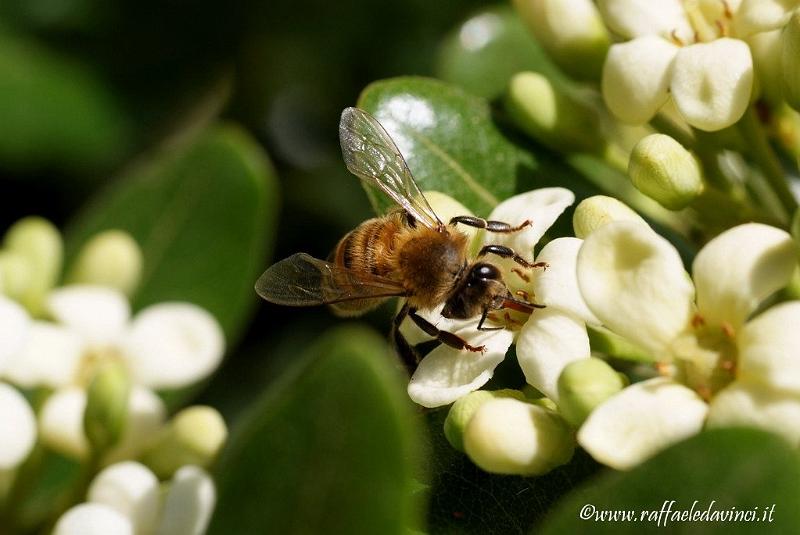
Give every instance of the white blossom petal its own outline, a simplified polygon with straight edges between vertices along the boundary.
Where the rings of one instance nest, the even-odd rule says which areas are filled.
[[[138,462],[126,461],[109,466],[102,470],[94,479],[88,491],[88,501],[109,506],[130,520],[137,534],[151,534],[157,523],[160,510],[159,493],[159,482],[156,476],[147,468]]]
[[[133,527],[127,518],[110,507],[102,504],[90,503],[83,503],[69,509],[58,521],[53,531],[53,535],[134,535]]]
[[[157,535],[202,535],[206,530],[216,503],[216,491],[212,478],[203,470],[195,466],[184,466],[177,471],[173,477],[164,507],[161,521],[157,531]]]
[[[158,437],[166,419],[166,408],[160,397],[147,388],[134,385],[129,400],[127,418],[123,435],[117,445],[112,449],[104,460],[107,464],[136,457]]]
[[[533,283],[536,301],[549,307],[561,310],[579,318],[587,323],[599,325],[600,321],[587,306],[579,290],[576,271],[578,254],[583,241],[577,238],[565,237],[553,240],[543,247],[536,259],[537,262],[547,262],[548,267],[535,276]]]
[[[716,394],[711,402],[707,422],[709,428],[744,426],[758,428],[779,434],[796,446],[800,445],[800,395],[778,390],[769,385],[737,380]]]
[[[603,403],[592,412],[577,434],[579,444],[598,461],[617,469],[629,469],[669,446],[701,431],[709,407],[695,392],[688,388],[664,378],[655,378],[630,386]]]
[[[67,327],[47,322],[34,321],[29,330],[30,334],[22,348],[9,360],[6,375],[12,382],[24,387],[45,386],[55,388],[67,385],[75,380],[85,348],[82,337]]]
[[[27,401],[16,389],[4,383],[0,383],[0,431],[0,470],[9,470],[14,468],[26,459],[34,445],[36,438],[36,416]]]
[[[577,273],[581,293],[592,312],[611,330],[657,355],[688,325],[693,313],[693,299],[694,289],[677,251],[669,242],[648,228],[631,221],[616,221],[608,224],[594,231],[585,239],[578,256]]]
[[[531,225],[523,230],[508,234],[502,234],[486,232],[484,236],[484,244],[500,244],[510,247],[518,254],[528,260],[533,261],[534,247],[544,234],[567,207],[573,203],[575,198],[573,193],[565,188],[555,187],[537,189],[514,196],[497,205],[490,215],[488,219],[505,222],[516,226],[527,220],[531,221]]]
[[[116,290],[107,287],[86,285],[70,285],[53,291],[49,296],[47,304],[49,312],[58,322],[71,328],[84,337],[91,345],[106,345],[116,343],[130,317],[130,306],[124,294]]]
[[[590,345],[585,325],[582,321],[570,315],[549,307],[541,310],[535,310],[520,332],[517,339],[517,358],[528,382],[553,401],[558,402],[557,380],[564,367],[572,361],[590,357]]]
[[[800,5],[797,0],[743,0],[737,11],[735,19],[737,35],[741,37],[756,33],[782,28],[788,21],[794,9]]]
[[[221,328],[215,318],[204,309],[188,303],[162,303],[146,308],[136,315],[122,343],[122,348],[135,382],[153,388],[174,388],[189,385],[206,377],[218,367],[224,353],[225,341]]]
[[[30,323],[30,319],[27,313],[23,307],[14,301],[5,297],[0,294],[0,372],[5,370],[8,360],[20,350],[27,339]]]
[[[643,124],[649,121],[667,101],[673,61],[678,51],[678,46],[656,36],[645,36],[623,43],[611,45],[603,67],[601,87],[604,100],[610,111],[623,122],[634,124]]]
[[[513,340],[513,334],[505,329],[494,331],[478,331],[472,327],[471,331],[459,331],[455,333],[465,338],[473,346],[486,345],[486,353],[454,349],[443,344],[433,350],[423,358],[408,385],[409,396],[415,402],[426,407],[435,407],[450,404],[462,396],[481,387],[492,377],[494,369],[503,359]]]
[[[651,34],[657,34],[663,37],[674,35],[687,42],[693,35],[693,31],[686,16],[682,3],[678,0],[598,0],[598,7],[604,20],[610,29],[622,37],[629,38]]]
[[[792,237],[783,230],[763,224],[749,223],[727,230],[709,242],[697,255],[693,264],[693,278],[696,286],[698,311],[708,323],[717,325],[727,322],[737,329],[766,297],[788,284],[797,263],[797,249]]]
[[[742,117],[749,103],[753,84],[753,64],[749,46],[739,39],[722,38],[706,43],[699,43],[684,47],[678,51],[673,64],[673,70],[670,88],[676,106],[688,123],[702,130],[715,131],[732,125]]]
[[[800,395],[800,328],[800,301],[790,301],[772,307],[743,326],[737,340],[739,359],[737,377],[745,380],[759,382],[777,389],[784,389]]]
[[[39,414],[39,430],[43,442],[52,449],[66,456],[76,459],[84,459],[88,455],[89,445],[83,431],[83,417],[87,400],[86,392],[78,387],[69,387],[54,392],[45,402]]]

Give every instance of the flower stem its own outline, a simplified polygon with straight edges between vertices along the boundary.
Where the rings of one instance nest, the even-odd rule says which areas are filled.
[[[755,111],[750,107],[738,124],[741,133],[750,150],[751,155],[764,175],[770,187],[780,201],[787,214],[782,219],[786,220],[798,207],[797,201],[790,189],[782,167],[778,158],[770,145],[764,130],[757,117]]]

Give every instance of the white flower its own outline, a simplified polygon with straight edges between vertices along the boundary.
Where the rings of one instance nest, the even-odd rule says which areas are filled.
[[[0,473],[13,470],[27,458],[36,441],[36,419],[33,411],[25,398],[15,389],[10,385],[0,382]]]
[[[88,502],[72,507],[58,520],[53,533],[59,535],[201,535],[207,528],[216,500],[216,491],[210,476],[200,468],[189,465],[178,470],[169,484],[169,491],[163,496],[158,479],[149,469],[138,463],[130,461],[110,465],[96,476],[89,489]]]
[[[611,46],[603,69],[602,92],[609,109],[623,121],[638,124],[648,122],[671,97],[680,113],[689,124],[702,130],[713,131],[732,125],[741,118],[750,101],[754,75],[752,53],[744,39],[749,39],[757,32],[773,30],[784,25],[797,3],[793,0],[783,1],[726,1],[698,0],[683,2],[676,0],[600,0],[599,7],[606,24],[622,37],[629,40]]]
[[[792,327],[800,324],[800,302],[791,302],[770,308],[751,320],[751,316],[768,296],[787,284],[797,263],[797,251],[789,233],[766,225],[752,223],[731,228],[708,243],[697,255],[693,264],[693,281],[685,271],[675,247],[644,225],[620,220],[597,229],[585,239],[577,261],[577,278],[586,303],[606,327],[648,350],[668,378],[658,378],[628,387],[594,410],[578,433],[579,443],[598,460],[617,468],[629,468],[670,444],[699,431],[708,419],[708,425],[755,424],[768,428],[797,427],[769,418],[776,414],[787,414],[785,408],[774,409],[775,403],[799,405],[793,411],[800,424],[800,331]],[[799,439],[797,431],[786,431],[791,436]]]
[[[479,388],[490,379],[496,366],[502,361],[513,340],[517,338],[517,357],[528,382],[552,399],[557,400],[556,382],[561,369],[572,360],[589,357],[589,342],[584,321],[598,323],[581,299],[575,276],[575,263],[581,240],[574,238],[560,238],[548,243],[539,253],[535,261],[548,263],[548,269],[525,269],[511,260],[490,255],[482,259],[503,268],[504,280],[512,292],[526,291],[530,299],[548,308],[536,310],[518,324],[514,318],[506,328],[493,331],[477,331],[478,318],[467,320],[449,320],[440,316],[439,311],[422,311],[421,315],[441,329],[453,332],[474,346],[485,345],[486,353],[457,350],[441,344],[421,361],[408,386],[409,395],[416,403],[428,407],[447,405],[464,395]],[[476,237],[483,244],[499,244],[508,246],[529,261],[533,261],[533,251],[536,244],[565,208],[574,202],[574,195],[564,188],[545,188],[512,197],[496,207],[488,218],[516,225],[531,219],[532,226],[518,232],[505,234],[483,232]],[[416,326],[407,320],[401,329],[412,344],[424,339]],[[503,310],[492,314],[502,324],[505,320]],[[456,215],[437,209],[441,217]]]
[[[4,373],[12,382],[25,387],[46,386],[56,390],[43,405],[39,419],[42,437],[45,442],[65,454],[81,458],[87,454],[87,441],[83,433],[83,414],[86,404],[86,388],[99,364],[110,359],[122,362],[128,371],[134,384],[129,403],[127,429],[111,459],[134,455],[162,424],[165,416],[164,405],[151,389],[174,388],[188,385],[204,378],[216,368],[224,352],[224,339],[220,326],[210,314],[197,306],[186,303],[163,303],[147,307],[131,319],[128,301],[120,292],[107,287],[75,285],[57,289],[48,297],[47,308],[55,322],[33,321],[26,342],[10,358]]]

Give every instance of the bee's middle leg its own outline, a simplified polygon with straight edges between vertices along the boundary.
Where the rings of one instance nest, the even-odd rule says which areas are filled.
[[[467,343],[467,341],[455,334],[450,332],[441,330],[424,318],[418,315],[416,309],[410,307],[407,314],[417,326],[430,336],[434,337],[438,341],[443,343],[455,349],[461,350],[465,349],[474,352],[479,352],[483,353],[486,349],[484,345],[478,346],[473,346]]]
[[[519,231],[531,225],[531,221],[527,220],[517,226],[513,226],[508,223],[480,218],[472,216],[457,216],[450,219],[449,224],[454,225],[460,223],[469,226],[484,229],[490,232],[501,233],[511,233]]]
[[[543,268],[545,269],[550,266],[545,262],[539,262],[533,263],[528,261],[519,255],[512,249],[506,246],[500,245],[486,245],[481,248],[478,254],[479,258],[488,254],[493,254],[501,257],[502,258],[509,258],[526,268]]]

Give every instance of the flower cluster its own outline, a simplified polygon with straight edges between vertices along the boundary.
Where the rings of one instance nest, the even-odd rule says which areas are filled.
[[[24,462],[41,463],[40,456],[31,456],[35,444],[76,461],[88,477],[104,466],[91,488],[88,501],[107,504],[79,506],[70,510],[57,524],[56,533],[90,533],[86,525],[121,526],[125,515],[148,515],[146,520],[134,520],[135,528],[110,528],[102,533],[152,532],[137,526],[142,522],[152,523],[157,516],[166,524],[194,522],[197,528],[175,531],[172,527],[163,532],[203,533],[214,499],[213,483],[203,470],[215,459],[228,433],[219,413],[209,407],[189,407],[167,420],[167,408],[156,391],[187,387],[207,377],[220,364],[225,345],[223,333],[216,319],[204,309],[187,302],[166,302],[148,306],[133,315],[127,295],[138,285],[142,263],[141,251],[131,236],[117,230],[100,233],[84,245],[66,278],[68,284],[58,287],[63,253],[60,234],[50,223],[35,217],[17,222],[6,234],[0,259],[4,295],[0,295],[0,387],[0,413],[4,414],[0,434],[0,467],[12,482]],[[186,493],[193,494],[203,505],[196,516],[185,518]],[[161,514],[158,478],[173,479]],[[138,458],[150,468],[130,461]],[[126,503],[105,503],[125,498]],[[32,408],[26,397],[37,400]]]

